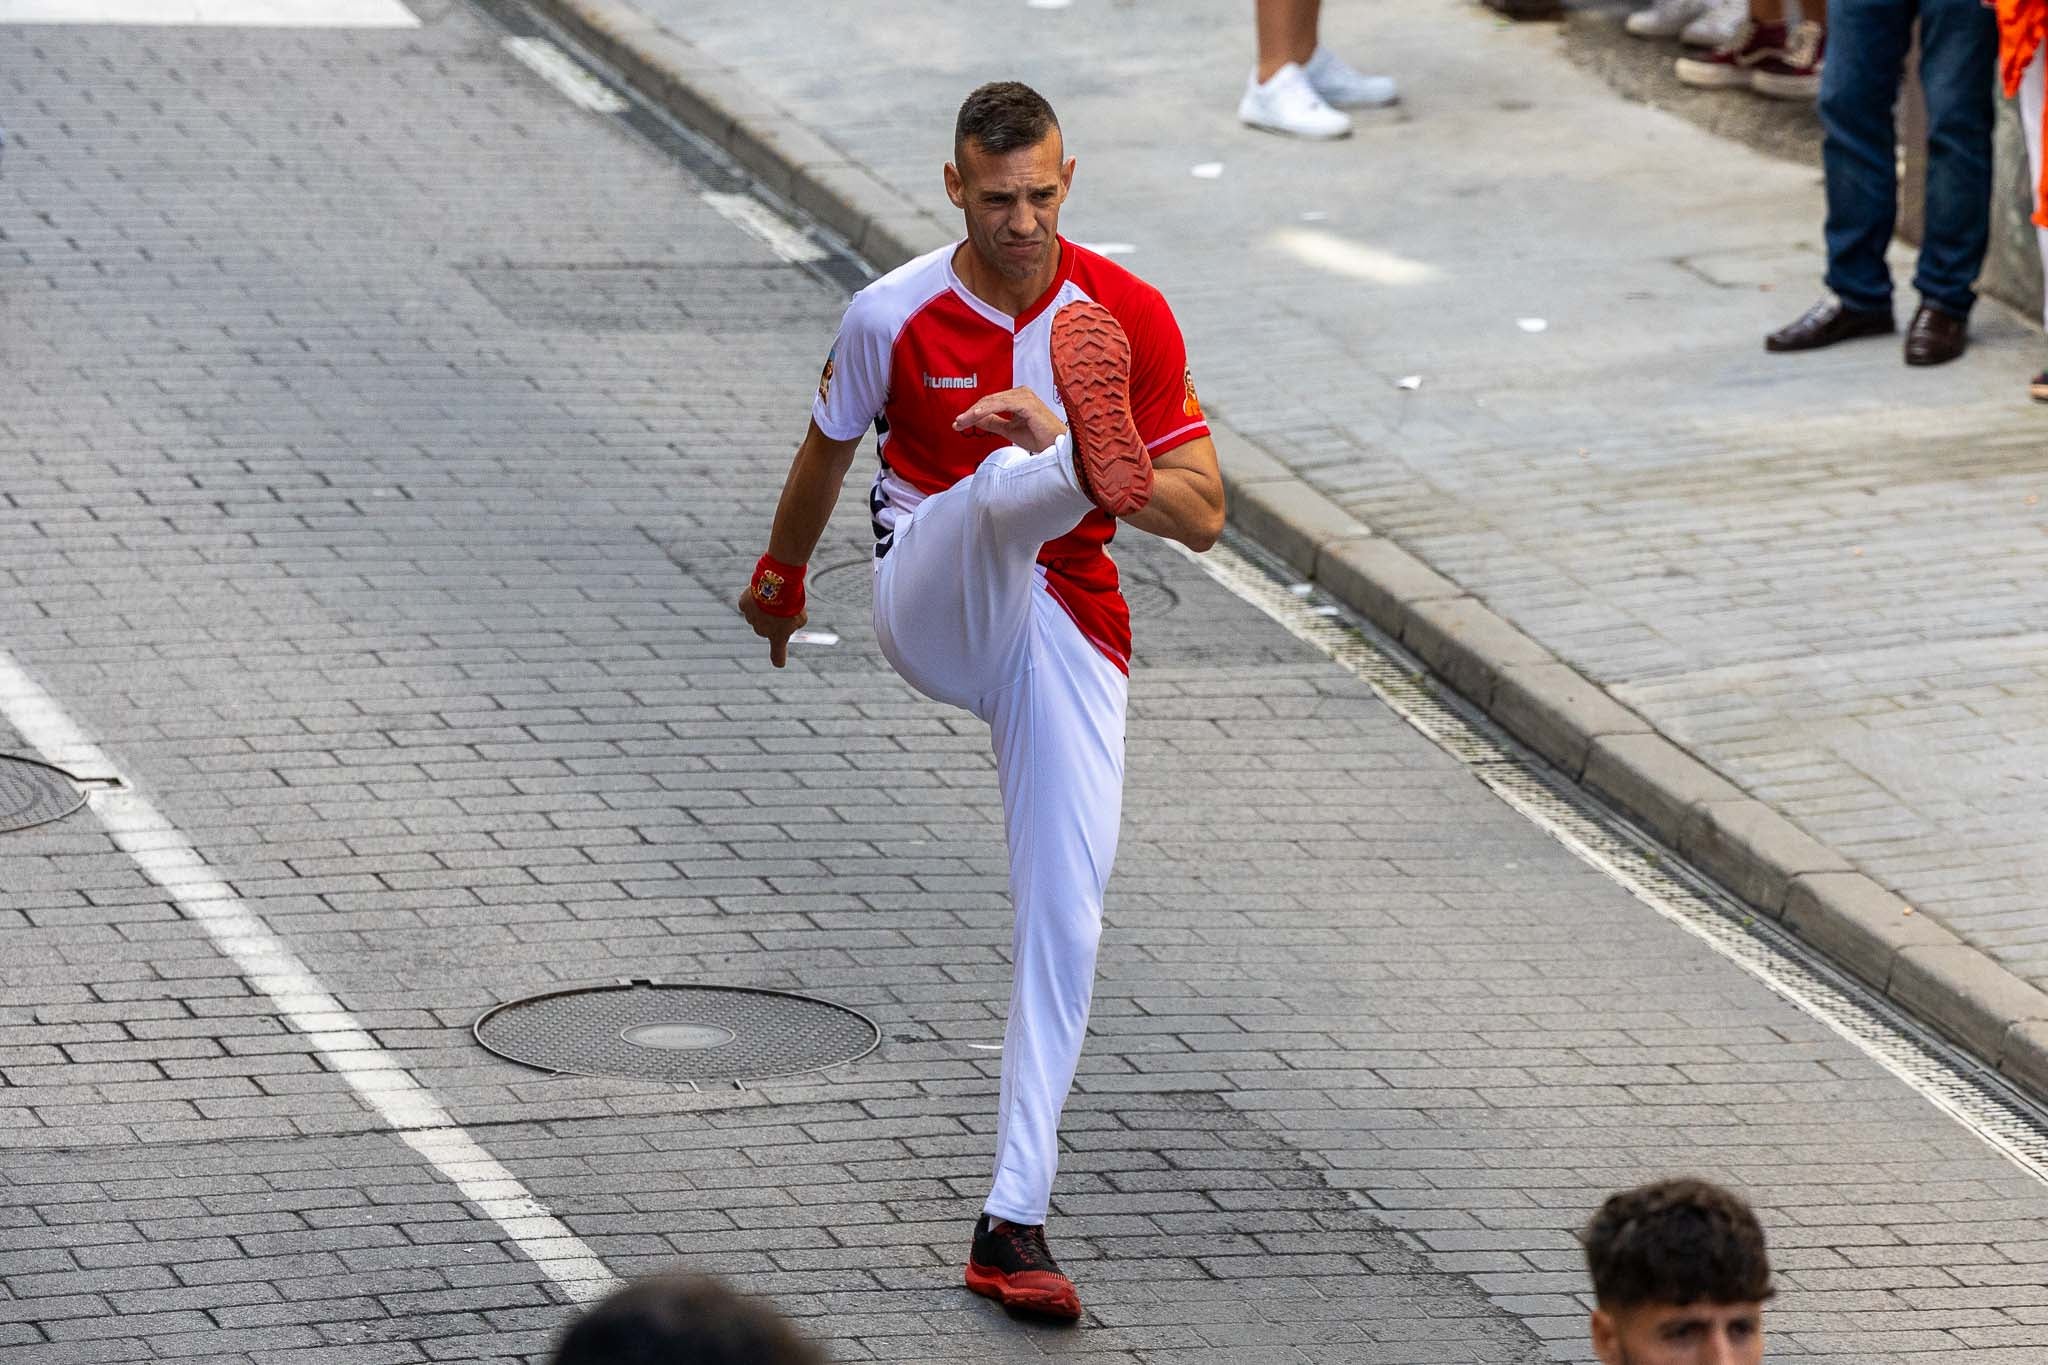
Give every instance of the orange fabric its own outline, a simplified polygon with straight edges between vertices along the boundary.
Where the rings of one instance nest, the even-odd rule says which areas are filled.
[[[1999,30],[2001,74],[2004,91],[2008,97],[2017,96],[2028,67],[2048,37],[2048,0],[1993,0]],[[2037,189],[2034,224],[2048,228],[2048,147],[2044,147]],[[2044,136],[2048,136],[2048,109],[2039,112],[2044,121]]]

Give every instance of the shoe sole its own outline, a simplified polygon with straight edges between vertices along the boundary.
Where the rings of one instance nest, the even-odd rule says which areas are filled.
[[[1153,485],[1153,464],[1132,418],[1129,401],[1131,354],[1127,336],[1112,314],[1099,304],[1082,299],[1060,309],[1053,320],[1050,345],[1055,387],[1063,404],[1084,484],[1099,508],[1112,516],[1127,516],[1147,505]]]
[[[1010,1286],[1002,1271],[983,1268],[970,1261],[965,1270],[964,1283],[972,1292],[997,1301],[1007,1308],[1068,1321],[1076,1320],[1082,1315],[1077,1293],[1070,1288],[1063,1294],[1053,1291],[1019,1289]]]
[[[1758,94],[1775,99],[1809,101],[1817,98],[1820,82],[1819,76],[1782,76],[1766,72],[1757,72],[1751,77],[1750,86]]]
[[[1753,85],[1753,76],[1747,69],[1730,67],[1716,63],[1693,62],[1687,59],[1679,59],[1675,66],[1675,74],[1681,82],[1693,88],[1706,89],[1735,89]]]
[[[1823,342],[1792,345],[1777,344],[1773,338],[1766,337],[1766,351],[1779,354],[1795,354],[1809,351],[1826,349],[1833,346],[1855,340],[1894,335],[1898,329],[1894,328],[1853,332]]]
[[[1340,140],[1352,136],[1354,130],[1348,127],[1335,132],[1322,134],[1305,132],[1279,125],[1261,122],[1240,116],[1240,122],[1247,128],[1272,135],[1290,137],[1310,141],[1325,141]]]
[[[2038,403],[2048,403],[2048,383],[2029,383],[2029,393],[2032,400]]]

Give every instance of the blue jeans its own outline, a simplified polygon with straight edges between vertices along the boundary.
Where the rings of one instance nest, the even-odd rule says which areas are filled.
[[[1988,247],[1998,38],[1994,13],[1979,0],[1829,0],[1827,49],[1819,97],[1826,189],[1827,286],[1850,308],[1890,311],[1893,287],[1884,256],[1894,232],[1897,198],[1894,111],[1916,16],[1921,24],[1920,74],[1929,118],[1923,240],[1914,283],[1926,303],[1954,316],[1967,317],[1975,299],[1974,284]]]

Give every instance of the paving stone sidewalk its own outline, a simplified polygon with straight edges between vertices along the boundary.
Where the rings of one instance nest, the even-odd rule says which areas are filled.
[[[0,91],[11,135],[0,229],[0,637],[406,1069],[620,1275],[686,1262],[776,1298],[843,1359],[1503,1365],[1585,1357],[1576,1225],[1608,1189],[1679,1168],[1738,1183],[1768,1219],[1785,1291],[1772,1310],[1774,1359],[2022,1365],[2042,1352],[2048,1191],[1831,1033],[1569,855],[1330,663],[1160,546],[1119,545],[1141,601],[1127,814],[1090,1046],[1070,1112],[1055,1235],[1092,1308],[1078,1332],[1016,1324],[958,1287],[958,1259],[987,1167],[998,1040],[1008,937],[999,801],[981,727],[910,693],[879,660],[854,592],[835,586],[819,615],[845,639],[772,673],[727,600],[757,548],[841,299],[714,213],[692,175],[519,67],[467,5],[422,3],[412,32],[0,27]],[[570,1310],[531,1261],[379,1123],[195,925],[84,815],[0,838],[0,1363],[189,1360],[239,1365],[377,1365],[537,1359]],[[466,1031],[482,1008],[555,985],[629,974],[809,990],[868,1011],[885,1036],[873,1057],[825,1076],[737,1091],[548,1077],[483,1053]],[[834,527],[833,555],[864,554],[858,487]]]
[[[1350,142],[1309,146],[1242,130],[1232,117],[1251,42],[1242,6],[1219,0],[1038,9],[901,0],[877,11],[806,0],[752,10],[685,0],[633,0],[714,62],[735,70],[892,190],[940,215],[952,107],[975,82],[1010,75],[1033,81],[1060,107],[1081,167],[1067,225],[1077,239],[1130,244],[1129,263],[1167,289],[1186,325],[1202,393],[1222,415],[1359,518],[1449,576],[1731,779],[2026,979],[2048,985],[2048,856],[2041,843],[2048,793],[2048,417],[2023,392],[2045,349],[2038,331],[1996,303],[1980,307],[1968,357],[1934,372],[1905,369],[1893,340],[1800,357],[1766,356],[1760,338],[1819,295],[1821,196],[1817,168],[1771,159],[1619,98],[1561,54],[1554,26],[1505,24],[1462,2],[1329,7],[1331,44],[1404,80],[1403,106],[1362,116]]]

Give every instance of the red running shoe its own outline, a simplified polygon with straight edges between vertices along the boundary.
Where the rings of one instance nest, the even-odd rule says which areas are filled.
[[[1080,299],[1061,308],[1053,320],[1050,347],[1055,386],[1066,413],[1073,444],[1075,467],[1082,487],[1103,511],[1114,517],[1130,515],[1147,504],[1153,485],[1153,465],[1131,415],[1129,392],[1131,353],[1128,339],[1113,315],[1100,304]]]
[[[1081,1306],[1074,1284],[1061,1272],[1048,1249],[1042,1225],[1027,1226],[1004,1222],[995,1227],[985,1212],[976,1226],[964,1279],[967,1287],[1010,1308],[1065,1320],[1079,1319]]]

